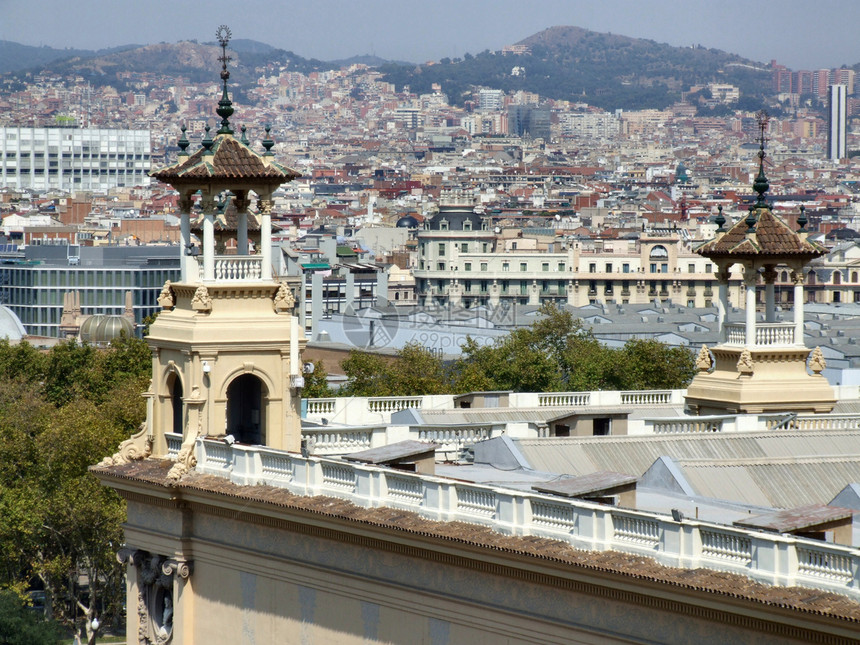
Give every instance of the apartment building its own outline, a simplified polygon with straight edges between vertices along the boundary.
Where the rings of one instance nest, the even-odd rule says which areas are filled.
[[[104,191],[116,187],[148,185],[151,154],[151,136],[149,130],[0,127],[0,185],[16,189],[30,189],[38,191],[61,190],[70,192],[89,191]]]

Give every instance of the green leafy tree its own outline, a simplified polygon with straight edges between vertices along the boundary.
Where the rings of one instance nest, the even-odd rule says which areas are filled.
[[[31,608],[26,606],[16,594],[9,591],[0,591],[0,643],[7,645],[57,645],[60,641],[60,627],[55,623],[47,621]]]
[[[346,359],[341,362],[341,368],[349,380],[338,392],[345,396],[389,396],[392,391],[392,374],[389,361],[379,355],[353,350]]]
[[[305,381],[305,386],[302,392],[302,396],[306,398],[324,398],[331,397],[333,393],[327,382],[328,374],[322,361],[319,360],[312,363],[314,367],[313,371],[304,375]]]

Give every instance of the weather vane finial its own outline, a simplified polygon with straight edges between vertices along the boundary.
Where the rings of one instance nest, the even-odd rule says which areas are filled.
[[[759,160],[759,171],[757,176],[754,181],[753,190],[759,194],[756,202],[756,207],[766,207],[766,201],[764,195],[769,189],[769,183],[764,173],[765,145],[767,139],[765,135],[769,120],[769,115],[765,110],[761,110],[756,114],[756,118],[760,133],[759,139],[760,147],[758,154]]]
[[[229,124],[229,118],[234,112],[227,90],[227,82],[230,76],[227,66],[231,58],[227,53],[227,46],[231,37],[231,30],[225,25],[220,25],[216,31],[216,37],[222,49],[222,53],[219,59],[222,63],[222,70],[220,75],[223,82],[223,88],[222,97],[218,105],[217,114],[222,117],[221,126],[217,134],[234,134]]]

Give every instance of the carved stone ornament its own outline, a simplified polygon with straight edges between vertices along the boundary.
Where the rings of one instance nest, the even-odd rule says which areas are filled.
[[[137,569],[138,587],[137,609],[138,617],[138,645],[166,645],[171,642],[173,633],[174,601],[174,591],[177,577],[186,581],[192,573],[193,563],[181,560],[169,559],[163,556],[151,554],[147,551],[122,548],[117,555],[119,562],[133,566]]]
[[[212,308],[212,300],[205,285],[199,285],[197,288],[191,302],[191,306],[194,311],[201,313],[209,313]]]
[[[169,311],[173,309],[175,305],[175,295],[171,286],[171,283],[168,279],[165,283],[157,299],[158,304],[165,310]]]
[[[197,465],[197,461],[194,449],[194,443],[183,445],[178,454],[176,463],[170,469],[166,478],[172,482],[177,482],[188,472],[194,469]]]
[[[706,344],[701,347],[696,360],[696,368],[701,372],[706,372],[710,370],[713,364],[709,349]]]
[[[754,363],[750,352],[748,348],[744,348],[739,357],[737,364],[737,370],[742,375],[752,375],[754,371]]]
[[[142,423],[137,433],[121,443],[117,452],[99,462],[98,467],[106,467],[120,465],[134,461],[148,458],[152,454],[153,441],[152,437],[146,435],[147,429],[145,423]]]
[[[809,361],[809,367],[816,375],[820,375],[822,371],[826,368],[826,361],[822,352],[820,346],[816,346],[811,353]]]
[[[279,286],[274,298],[274,310],[279,313],[291,313],[295,304],[295,299],[291,291],[283,281]]]

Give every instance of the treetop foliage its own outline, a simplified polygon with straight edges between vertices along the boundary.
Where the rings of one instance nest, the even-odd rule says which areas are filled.
[[[70,340],[42,353],[26,343],[15,345],[0,340],[0,587],[23,597],[36,579],[45,590],[47,611],[62,623],[73,627],[85,611],[93,611],[96,601],[103,603],[102,622],[119,612],[124,595],[123,569],[114,556],[123,539],[121,525],[125,516],[125,505],[115,492],[100,485],[87,468],[116,451],[118,446],[145,418],[145,405],[141,393],[146,389],[151,367],[150,351],[143,340],[121,336],[104,350]],[[85,572],[90,582],[86,594],[75,584],[78,572]]]
[[[541,311],[544,316],[528,327],[519,329],[487,346],[469,337],[462,348],[462,356],[450,365],[419,344],[408,345],[399,351],[396,359],[387,359],[375,354],[353,351],[340,365],[349,380],[336,394],[350,396],[397,396],[503,390],[520,392],[669,389],[686,388],[695,373],[695,357],[689,349],[668,346],[655,340],[631,339],[621,349],[603,346],[582,323],[569,312],[553,306],[544,306]]]

